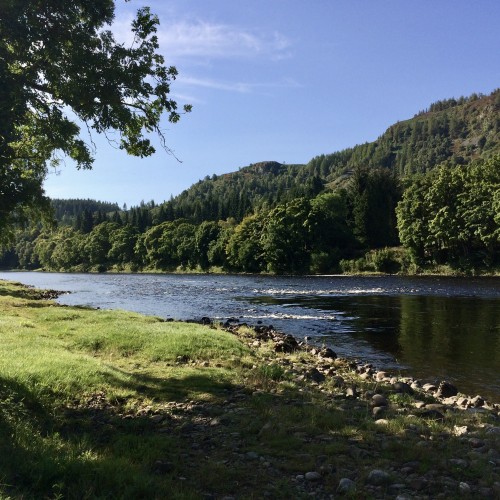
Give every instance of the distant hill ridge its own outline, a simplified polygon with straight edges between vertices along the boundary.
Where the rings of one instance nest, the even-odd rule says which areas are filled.
[[[272,207],[281,202],[300,196],[314,196],[326,186],[334,189],[344,184],[354,169],[359,166],[390,169],[403,177],[416,173],[423,173],[431,170],[441,163],[463,164],[480,157],[486,158],[500,152],[500,88],[486,96],[475,94],[469,97],[453,98],[435,102],[412,118],[392,125],[375,141],[359,145],[334,153],[315,157],[306,165],[285,165],[275,161],[264,161],[241,168],[237,171],[218,176],[206,177],[163,205],[170,213],[197,221],[222,219],[233,217],[239,220],[246,214],[263,206]]]
[[[329,154],[323,154],[311,159],[308,164],[283,164],[276,161],[262,161],[225,174],[207,176],[178,195],[152,209],[160,221],[165,213],[170,218],[185,218],[193,221],[234,219],[238,221],[251,212],[264,208],[271,208],[282,202],[302,196],[313,197],[326,188],[335,189],[344,186],[355,168],[361,166],[389,169],[403,178],[412,174],[428,172],[443,162],[454,164],[465,164],[474,159],[489,157],[500,152],[500,88],[487,95],[474,94],[468,97],[452,98],[435,102],[412,118],[393,124],[375,141],[369,142]],[[58,199],[58,215],[63,211],[74,216],[79,210],[71,210],[72,201],[82,210],[81,200],[67,200],[68,204],[63,207]],[[94,208],[97,210],[110,211],[118,209],[115,203]]]

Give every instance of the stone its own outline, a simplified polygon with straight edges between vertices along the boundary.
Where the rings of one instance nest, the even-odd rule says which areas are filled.
[[[372,396],[371,401],[373,406],[376,407],[384,406],[388,406],[388,401],[383,395],[379,394],[376,394]]]
[[[383,371],[378,371],[375,376],[375,380],[380,381],[382,381],[389,377],[388,376],[387,372]]]
[[[454,426],[453,433],[456,436],[461,436],[467,434],[468,430],[468,427],[466,426]]]
[[[156,460],[153,466],[153,470],[155,474],[166,474],[174,470],[174,465],[170,462],[162,460]]]
[[[356,389],[357,388],[353,386],[346,388],[346,398],[356,398],[358,394]]]
[[[437,386],[433,384],[427,383],[428,384],[424,384],[422,388],[423,388],[424,391],[429,392],[434,392],[437,390]]]
[[[348,478],[342,478],[339,483],[338,487],[337,488],[337,493],[342,494],[347,494],[355,491],[356,487],[356,483],[355,482]]]
[[[306,473],[305,476],[306,481],[314,482],[315,481],[319,481],[322,477],[320,473],[315,471],[311,471]]]
[[[323,348],[319,353],[320,356],[324,358],[334,359],[337,358],[337,354],[330,348]]]
[[[250,460],[257,460],[259,459],[259,455],[256,452],[250,451],[245,454],[245,457]]]
[[[470,400],[470,404],[475,408],[482,407],[485,405],[485,400],[479,395]]]
[[[371,484],[376,486],[380,486],[388,484],[391,480],[391,475],[386,472],[382,470],[378,469],[371,470],[367,478],[367,482]]]
[[[471,438],[470,440],[469,438],[469,444],[470,444],[472,448],[482,448],[485,444],[485,442],[479,439],[475,438]]]
[[[438,388],[436,392],[436,397],[442,398],[446,398],[450,397],[455,396],[458,394],[458,390],[454,385],[449,382],[445,381],[441,381]]]
[[[460,482],[459,485],[459,489],[461,494],[467,494],[471,493],[471,488],[469,484],[464,482]]]
[[[373,417],[378,419],[386,412],[387,408],[387,406],[377,406],[372,409],[372,413]]]
[[[464,468],[464,469],[468,467],[468,463],[466,460],[460,459],[450,459],[449,458],[448,463],[452,465],[460,468]]]
[[[414,393],[414,391],[411,387],[411,386],[406,383],[402,382],[396,382],[392,387],[396,393],[405,394],[410,394],[410,395]]]
[[[437,410],[433,409],[423,409],[425,410],[418,414],[420,417],[429,420],[439,421],[443,421],[445,417],[442,413]]]
[[[317,383],[319,383],[324,382],[326,378],[318,369],[313,367],[314,368],[309,369],[307,373],[307,378]]]

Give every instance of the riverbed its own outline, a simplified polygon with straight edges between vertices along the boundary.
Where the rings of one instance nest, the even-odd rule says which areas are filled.
[[[473,395],[479,394],[500,402],[500,278],[409,277],[389,276],[376,277],[326,276],[303,277],[263,276],[140,274],[85,274],[14,272],[1,272],[0,277],[36,286],[70,292],[59,297],[58,302],[62,304],[125,309],[162,317],[184,320],[206,317],[222,321],[230,317],[252,325],[265,324],[313,343],[330,347],[340,355],[371,362],[380,368],[403,374],[407,373],[427,381],[446,379],[456,384],[461,392]]]

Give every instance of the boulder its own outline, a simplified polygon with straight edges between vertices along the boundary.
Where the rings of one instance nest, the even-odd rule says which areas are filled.
[[[449,382],[445,381],[441,381],[438,388],[436,393],[436,397],[443,398],[447,398],[458,395],[458,390],[454,385]]]

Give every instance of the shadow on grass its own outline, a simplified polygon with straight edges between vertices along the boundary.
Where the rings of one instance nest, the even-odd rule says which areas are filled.
[[[135,392],[138,397],[149,398],[158,401],[180,401],[197,393],[204,393],[216,397],[220,396],[235,387],[233,383],[215,378],[215,372],[205,369],[205,373],[191,373],[184,376],[172,377],[157,377],[150,375],[133,373],[111,366],[107,367],[117,374],[107,373],[105,376],[106,381],[115,388],[120,388]]]
[[[160,405],[173,400],[182,401],[194,390],[218,396],[227,393],[233,388],[232,384],[214,381],[209,375],[197,374],[177,379],[164,379],[121,372],[115,376],[109,375],[107,382],[115,388],[124,388],[134,393],[133,399],[140,405],[133,409],[125,408],[126,401],[109,401],[103,393],[86,395],[64,408],[52,408],[43,405],[28,388],[11,380],[0,379],[0,492],[0,498],[4,495],[22,498],[156,498],[161,491],[173,493],[171,498],[193,498],[189,487],[178,482],[179,455],[188,448],[180,430],[193,416],[179,411],[174,421],[166,414],[161,426],[153,418],[150,410],[141,406],[141,400],[153,400]],[[154,466],[158,461],[176,465],[169,466],[168,473]]]

